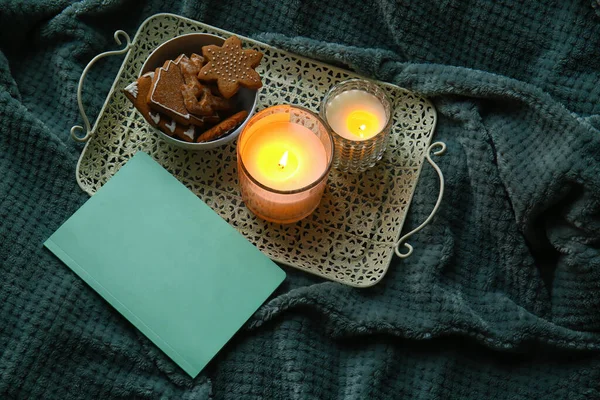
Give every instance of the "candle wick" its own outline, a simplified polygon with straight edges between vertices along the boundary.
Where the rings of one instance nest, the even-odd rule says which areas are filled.
[[[286,166],[288,158],[288,151],[285,151],[285,152],[281,158],[278,164],[278,165],[282,170]]]

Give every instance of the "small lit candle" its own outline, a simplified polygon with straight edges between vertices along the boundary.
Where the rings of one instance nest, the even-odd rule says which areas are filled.
[[[352,79],[335,84],[324,98],[320,108],[320,114],[332,130],[336,149],[333,167],[339,170],[349,172],[361,172],[373,166],[383,155],[391,129],[393,112],[391,102],[384,90],[378,84],[362,79]]]
[[[326,110],[326,114],[327,120],[332,129],[338,134],[349,140],[366,140],[371,138],[381,132],[386,125],[387,121],[386,113],[383,105],[379,99],[373,95],[365,91],[354,89],[339,94],[330,100]]]
[[[320,202],[333,156],[333,141],[325,126],[317,116],[304,109],[290,106],[275,106],[258,113],[248,123],[240,136],[238,146],[238,167],[243,200],[250,210],[262,218],[273,222],[286,223],[294,222],[310,214]]]

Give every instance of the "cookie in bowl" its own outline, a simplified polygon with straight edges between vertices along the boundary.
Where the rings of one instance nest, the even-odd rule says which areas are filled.
[[[169,40],[155,50],[147,60],[143,67],[139,78],[123,89],[124,94],[144,118],[157,132],[161,138],[177,146],[196,150],[213,148],[230,142],[238,136],[243,126],[256,107],[257,91],[262,85],[260,76],[255,70],[262,58],[262,53],[255,50],[243,49],[241,40],[237,36],[232,36],[226,40],[213,35],[203,34],[188,34]]]

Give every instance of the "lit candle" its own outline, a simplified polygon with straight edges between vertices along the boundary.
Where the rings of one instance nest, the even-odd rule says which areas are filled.
[[[365,91],[355,89],[343,92],[331,99],[327,107],[326,112],[327,121],[333,130],[338,134],[349,140],[366,140],[371,138],[383,130],[387,122],[386,112],[383,105],[379,99],[373,95]]]
[[[369,81],[360,79],[351,79],[337,84],[327,93],[321,105],[320,114],[332,130],[336,148],[333,166],[341,171],[356,172],[361,172],[374,165],[383,155],[391,129],[392,117],[392,108],[389,98],[381,87]]]
[[[325,170],[328,163],[324,146],[311,130],[301,125],[284,121],[274,121],[259,129],[250,131],[244,145],[243,161],[250,175],[262,184],[273,189],[284,191],[296,190],[306,186],[317,180]]]
[[[333,144],[331,136],[324,125],[317,116],[302,108],[287,106],[275,106],[262,111],[253,117],[243,130],[238,143],[238,170],[243,199],[248,208],[260,217],[273,222],[286,223],[294,222],[307,216],[316,208],[322,196],[333,155]]]

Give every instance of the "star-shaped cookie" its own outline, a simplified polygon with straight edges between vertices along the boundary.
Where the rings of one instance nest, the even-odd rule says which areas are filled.
[[[198,79],[206,81],[217,81],[218,88],[223,97],[229,99],[238,92],[240,86],[252,89],[259,89],[262,85],[261,79],[259,75],[254,69],[261,61],[263,54],[254,50],[243,50],[241,40],[235,36],[231,36],[224,42],[222,47],[214,45],[204,46],[202,49],[203,56],[208,62],[203,66],[198,75]]]

